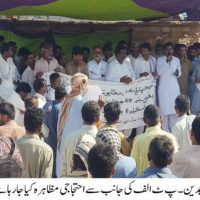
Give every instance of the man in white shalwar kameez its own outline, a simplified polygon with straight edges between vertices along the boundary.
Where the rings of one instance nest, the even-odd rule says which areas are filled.
[[[116,59],[114,59],[110,64],[109,62],[107,72],[105,77],[105,81],[116,82],[120,82],[127,83],[127,84],[131,82],[136,79],[136,76],[134,71],[132,67],[130,62],[124,58],[126,58],[126,48],[125,48],[122,46],[118,46],[115,51]]]
[[[174,51],[172,43],[166,43],[164,46],[164,54],[166,54],[162,57],[158,58],[157,63],[157,72],[159,77],[158,94],[158,98],[160,110],[162,115],[163,123],[163,130],[168,131],[166,132],[171,132],[172,128],[176,122],[177,120],[177,116],[174,107],[175,103],[174,103],[177,96],[180,95],[180,90],[179,85],[177,80],[181,75],[181,68],[179,59],[173,56],[173,51]]]
[[[140,45],[137,41],[136,43],[133,43],[131,49],[131,54],[130,54],[126,57],[129,58],[131,64],[133,68],[134,71],[135,69],[135,64],[136,58],[137,60],[140,56],[141,58],[140,49]]]
[[[31,88],[31,91],[30,96],[34,96],[35,92],[35,91],[33,87],[33,83],[35,79],[34,76],[34,69],[36,60],[35,57],[34,53],[30,52],[27,57],[27,63],[28,65],[24,72],[23,72],[22,76],[22,80],[23,82],[27,82]]]
[[[136,74],[136,77],[137,79],[144,76],[149,76],[147,75],[151,74],[155,77],[157,76],[156,69],[156,59],[152,56],[150,54],[151,48],[150,44],[146,43],[143,43],[141,46],[141,55],[143,56],[139,56],[135,61],[135,66],[134,70]]]
[[[105,79],[105,81],[116,82],[120,82],[128,84],[132,82],[132,81],[136,79],[136,75],[129,60],[126,57],[126,53],[127,49],[126,48],[122,46],[118,46],[115,51],[116,59],[112,61],[112,62],[108,64],[107,71]],[[125,135],[129,136],[131,133],[132,129],[126,129],[128,130],[123,130]]]
[[[14,121],[20,126],[24,126],[24,118],[25,106],[24,102],[26,99],[28,95],[31,91],[31,88],[28,83],[22,82],[21,82],[16,89],[16,91],[13,90],[8,97],[6,101],[12,104],[14,104],[13,105],[15,109],[15,117]]]
[[[105,76],[107,68],[107,63],[101,59],[102,55],[102,50],[100,46],[94,46],[93,49],[93,57],[94,59],[88,62],[87,66],[88,68],[89,78],[93,80],[97,80],[104,81]]]
[[[11,58],[12,52],[12,50],[7,43],[4,43],[1,48],[0,63],[0,96],[2,100],[6,101],[6,100],[12,91],[13,91],[14,87],[13,81],[12,79],[12,75],[13,75],[11,67],[8,61],[7,61],[10,56]]]
[[[178,119],[176,123],[172,129],[172,134],[175,138],[178,146],[178,150],[181,151],[187,150],[191,145],[190,133],[192,128],[192,123],[196,116],[188,113],[190,113],[190,98],[185,95],[180,95],[176,98],[175,103],[175,109],[178,116]]]
[[[145,43],[141,44],[141,56],[139,56],[136,60],[135,58],[134,66],[134,70],[136,74],[136,78],[138,79],[138,78],[150,75],[150,74],[155,77],[154,86],[154,104],[156,104],[156,79],[157,75],[156,68],[156,59],[152,56],[150,55],[151,47],[149,43],[143,42]],[[136,134],[139,134],[144,132],[144,126],[143,126],[136,128]]]

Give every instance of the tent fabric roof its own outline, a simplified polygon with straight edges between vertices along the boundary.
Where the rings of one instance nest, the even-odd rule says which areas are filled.
[[[200,20],[200,15],[198,14],[200,9],[200,1],[194,0],[129,0],[66,0],[14,0],[0,0],[0,15],[37,15],[58,16],[62,16],[79,19],[102,20],[108,21],[109,20],[127,20],[131,19],[142,20],[150,20],[163,17],[174,16],[178,14],[186,12],[189,20]]]

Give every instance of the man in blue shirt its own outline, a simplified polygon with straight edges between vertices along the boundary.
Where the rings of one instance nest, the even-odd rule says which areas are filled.
[[[57,87],[55,90],[55,100],[53,100],[49,101],[45,104],[44,109],[46,112],[45,124],[49,129],[49,134],[48,138],[45,139],[45,142],[50,145],[53,150],[54,160],[52,177],[55,178],[56,176],[56,159],[57,141],[57,127],[59,110],[61,109],[61,103],[64,99],[66,95],[66,89],[63,87]]]
[[[193,72],[198,65],[200,61],[200,59],[197,54],[197,48],[193,45],[194,46],[189,46],[188,49],[188,58],[192,63],[192,68],[190,72],[189,80],[188,85],[188,94],[191,101],[194,93],[195,88],[195,84],[192,80],[192,76]]]
[[[168,137],[164,136],[160,136],[155,138],[151,141],[149,148],[148,158],[150,167],[143,171],[139,177],[142,178],[178,178],[174,175],[173,175],[171,171],[168,167],[166,166],[171,164],[173,160],[174,150],[174,146],[172,142]]]

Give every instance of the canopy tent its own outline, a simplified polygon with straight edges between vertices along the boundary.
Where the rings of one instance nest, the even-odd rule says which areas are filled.
[[[59,16],[64,16],[72,18],[82,19],[101,20],[127,20],[131,19],[142,20],[152,20],[158,18],[170,16],[174,16],[178,14],[186,12],[189,20],[200,20],[199,10],[200,8],[200,1],[194,0],[130,0],[0,0],[0,15],[36,15]]]

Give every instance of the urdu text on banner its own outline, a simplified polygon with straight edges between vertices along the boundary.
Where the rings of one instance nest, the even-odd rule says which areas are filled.
[[[144,125],[143,118],[143,113],[146,106],[155,102],[155,92],[154,79],[152,75],[140,78],[128,84],[112,82],[97,81],[93,80],[89,80],[88,93],[87,91],[85,96],[87,100],[98,100],[99,95],[101,95],[100,88],[102,92],[102,96],[106,102],[106,103],[114,101],[118,101],[120,103],[122,112],[121,111],[120,119],[116,127],[120,130],[124,130],[139,127]],[[62,80],[63,85],[70,87],[70,82],[71,76],[64,74],[60,73]],[[49,77],[52,72],[45,73],[43,76],[49,86]],[[101,119],[102,123],[106,123],[102,113],[102,117]],[[98,85],[100,87],[94,87]]]

